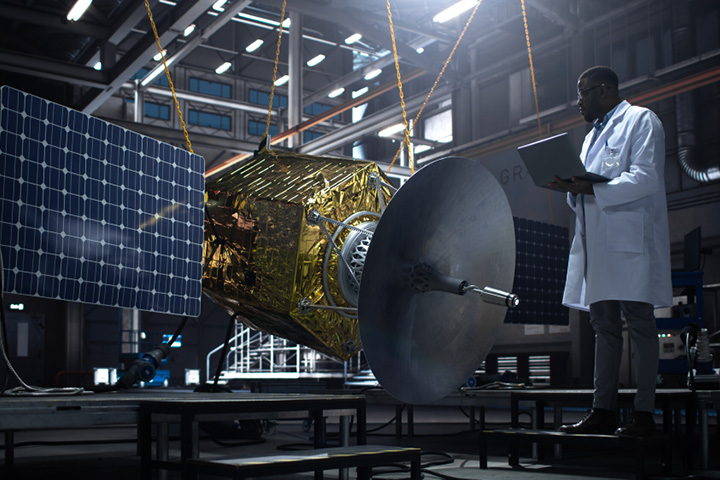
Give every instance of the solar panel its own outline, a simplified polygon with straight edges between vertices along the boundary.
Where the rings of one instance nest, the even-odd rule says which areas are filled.
[[[569,232],[568,228],[522,218],[513,217],[516,236],[516,265],[513,290],[521,299],[518,307],[507,311],[505,323],[558,325],[568,325],[569,321],[568,309],[562,305],[562,299],[566,277],[569,248]]]
[[[199,156],[77,111],[3,85],[0,94],[0,246],[4,263],[6,292],[79,302],[194,316],[200,314],[204,199],[204,159]]]

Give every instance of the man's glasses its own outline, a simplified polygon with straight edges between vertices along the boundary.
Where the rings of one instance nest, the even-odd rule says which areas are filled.
[[[596,88],[601,87],[606,85],[603,84],[599,84],[580,90],[578,90],[577,96],[577,100],[580,100],[582,96],[583,97],[585,93]]]

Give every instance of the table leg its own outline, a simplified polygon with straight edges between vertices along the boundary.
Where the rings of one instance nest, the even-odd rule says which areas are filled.
[[[5,464],[10,465],[14,464],[14,430],[5,430],[4,434],[5,440],[4,446],[5,448]]]
[[[157,431],[156,452],[156,457],[158,461],[169,461],[169,426],[167,422],[161,422],[157,424],[156,431]],[[159,473],[159,480],[167,480],[167,470],[161,469]]]
[[[325,418],[323,415],[323,411],[312,411],[314,427],[314,448],[322,448],[326,446],[325,423]]]
[[[414,409],[413,405],[407,405],[407,416],[408,432],[408,436],[412,437],[413,435],[414,437]]]
[[[152,456],[152,432],[151,413],[144,411],[141,407],[139,416],[138,435],[138,439],[141,461],[141,480],[150,480],[152,470],[151,466]]]
[[[395,420],[395,434],[396,438],[402,438],[402,419],[403,405],[396,405],[395,409],[396,413]]]
[[[349,417],[344,415],[339,417],[340,439],[340,446],[349,446]],[[340,468],[339,471],[339,480],[349,480],[349,468]]]
[[[357,424],[357,439],[356,441],[358,445],[365,445],[367,441],[366,437],[367,433],[366,416],[366,406],[364,402],[363,404],[357,407],[357,416],[356,420]]]

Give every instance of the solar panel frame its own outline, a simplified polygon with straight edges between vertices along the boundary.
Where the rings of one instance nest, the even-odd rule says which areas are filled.
[[[191,316],[200,315],[201,298],[205,160],[200,156],[72,109],[4,85],[0,90],[0,248],[3,256],[6,292],[80,302]]]

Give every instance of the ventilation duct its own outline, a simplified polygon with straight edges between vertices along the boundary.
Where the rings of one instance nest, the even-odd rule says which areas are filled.
[[[720,164],[717,159],[711,162],[701,160],[697,153],[695,97],[695,93],[691,91],[676,95],[675,102],[678,154],[678,160],[684,173],[695,181],[706,183],[720,179]],[[693,18],[691,14],[692,1],[681,1],[672,3],[674,8],[672,38],[673,58],[674,62],[679,62],[687,59],[695,55],[695,31],[692,27]]]

